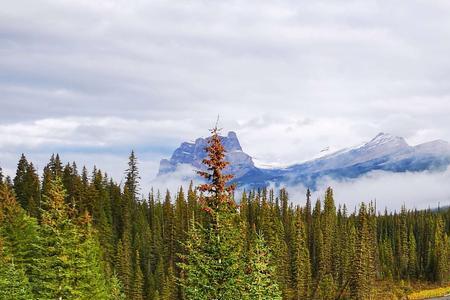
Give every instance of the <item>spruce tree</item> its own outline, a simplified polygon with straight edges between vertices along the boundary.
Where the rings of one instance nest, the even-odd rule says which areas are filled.
[[[412,229],[411,227],[409,231],[408,246],[408,274],[410,279],[415,279],[417,274],[417,255],[416,250],[417,246],[416,245],[416,240]]]
[[[117,245],[116,266],[117,275],[120,280],[122,284],[124,293],[127,297],[131,297],[132,289],[132,258],[131,256],[130,241],[127,233],[124,236],[124,240],[119,240]]]
[[[138,251],[136,251],[134,265],[134,274],[132,291],[131,295],[131,299],[134,300],[143,300],[143,293],[144,279],[142,271],[141,266],[140,256]]]
[[[6,254],[7,252],[11,263],[5,262],[7,268],[11,268],[11,271],[24,272],[27,277],[31,279],[33,284],[38,285],[40,284],[33,275],[36,270],[34,263],[38,256],[38,251],[40,247],[38,230],[39,228],[35,218],[28,216],[23,208],[17,203],[12,190],[8,185],[0,183],[0,237],[2,240],[1,246]]]
[[[336,216],[336,208],[334,202],[333,191],[330,187],[326,191],[324,202],[324,208],[323,213],[321,219],[321,224],[323,239],[321,258],[319,262],[319,269],[323,272],[322,276],[329,274],[333,275],[333,264],[335,260],[335,255],[337,252],[335,240],[336,224],[337,223]]]
[[[353,272],[350,285],[351,293],[353,299],[369,299],[373,289],[375,264],[372,254],[371,243],[371,239],[374,238],[371,234],[369,217],[366,205],[362,202],[358,216],[358,236],[356,245],[356,249],[353,268]]]
[[[312,237],[313,235],[312,242],[312,253],[310,253],[311,256],[313,275],[315,278],[319,277],[319,265],[322,260],[323,262],[322,254],[323,256],[323,236],[321,226],[321,203],[319,199],[318,199],[313,210],[313,216],[312,218],[313,222],[312,228],[313,232]]]
[[[253,300],[281,300],[282,298],[281,292],[276,281],[275,274],[275,267],[274,269],[270,251],[264,240],[263,235],[259,232],[256,236],[252,244],[249,255],[249,261],[246,287],[247,293],[247,297],[244,299]]]
[[[321,300],[334,300],[335,298],[336,290],[336,286],[333,278],[331,274],[329,273],[328,273],[318,282],[318,286],[316,292],[314,296],[314,299]]]
[[[24,154],[22,154],[17,167],[16,175],[13,180],[14,188],[15,193],[18,201],[23,208],[27,210],[30,215],[34,217],[38,217],[40,212],[39,210],[40,204],[40,187],[39,178],[33,164],[28,162]]]
[[[399,259],[399,271],[402,278],[407,278],[408,272],[408,231],[407,220],[406,209],[403,205],[401,209],[400,220],[400,229],[398,234],[399,236],[397,251]]]
[[[139,179],[140,179],[138,167],[138,163],[137,158],[133,150],[130,155],[129,158],[128,167],[125,173],[126,177],[125,185],[128,189],[133,198],[134,199],[138,199],[137,198],[139,191]]]
[[[161,295],[161,299],[164,300],[175,300],[182,299],[177,294],[177,292],[175,278],[173,267],[170,265],[166,273],[163,287]]]
[[[86,299],[92,296],[99,300],[108,298],[106,281],[100,259],[101,255],[98,242],[90,228],[90,219],[87,214],[79,223],[87,228],[80,230],[69,217],[69,209],[65,201],[65,191],[60,177],[56,176],[54,180],[49,182],[47,193],[44,197],[41,230],[41,246],[40,257],[36,260],[37,272],[35,276],[39,284],[35,286],[35,292],[38,299]]]
[[[124,300],[127,298],[126,297],[122,290],[122,286],[120,281],[117,277],[115,273],[111,278],[109,286],[109,290],[110,300]]]
[[[297,300],[304,299],[308,299],[311,293],[311,288],[312,283],[310,257],[309,252],[309,248],[307,239],[306,234],[306,227],[302,219],[299,211],[297,212],[296,229],[296,233],[294,243],[295,247],[294,252],[295,257],[293,259],[295,267],[294,269],[295,285],[295,297]]]
[[[40,283],[36,288],[37,298],[48,299],[62,299],[73,298],[77,296],[76,286],[77,276],[75,267],[80,237],[78,232],[73,222],[69,219],[66,206],[64,202],[65,194],[60,176],[48,182],[47,193],[43,199],[43,206],[41,230],[42,242],[42,247],[41,256],[38,262],[39,273],[35,275],[39,277]]]
[[[449,249],[449,240],[448,236],[445,231],[443,221],[441,216],[438,216],[435,227],[434,240],[433,246],[434,252],[434,277],[435,281],[442,284],[448,282],[450,279],[450,273],[449,262],[450,258]]]
[[[91,218],[86,211],[82,218],[79,231],[80,235],[79,246],[77,256],[75,259],[77,263],[75,267],[75,271],[77,275],[76,290],[81,299],[109,299],[111,295],[108,287],[107,278],[104,265],[106,262],[102,258],[102,253],[96,231],[92,226]]]
[[[0,300],[27,300],[34,299],[29,281],[23,269],[19,267],[13,262],[12,258],[2,257],[4,255],[0,254]]]
[[[218,128],[211,130],[212,135],[208,140],[208,145],[206,149],[209,156],[202,161],[207,166],[207,171],[198,171],[199,175],[205,178],[207,182],[199,186],[199,190],[204,194],[200,199],[202,208],[206,215],[206,223],[205,228],[199,224],[192,224],[188,239],[185,245],[187,254],[184,262],[179,265],[185,274],[182,283],[187,299],[220,299],[224,300],[242,298],[245,289],[242,259],[242,245],[238,230],[240,225],[236,225],[237,215],[237,208],[232,196],[234,187],[227,184],[233,175],[224,175],[223,171],[229,163],[225,161],[225,151],[218,133]]]
[[[26,300],[34,298],[28,276],[31,275],[34,254],[32,250],[36,250],[37,234],[35,220],[25,215],[24,211],[15,200],[14,195],[11,190],[11,188],[0,180],[0,300]]]

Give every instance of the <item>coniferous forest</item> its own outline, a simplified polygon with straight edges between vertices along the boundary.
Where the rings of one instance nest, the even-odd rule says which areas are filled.
[[[405,207],[400,212],[378,211],[375,203],[362,203],[357,210],[335,205],[332,188],[328,189],[322,199],[312,199],[309,190],[304,199],[289,199],[288,190],[261,189],[238,192],[228,182],[233,176],[222,172],[227,165],[218,132],[214,129],[207,148],[206,170],[197,173],[206,180],[199,186],[180,187],[177,193],[152,190],[148,196],[142,198],[139,180],[138,161],[134,153],[130,154],[125,183],[119,184],[99,169],[88,170],[73,163],[64,164],[58,155],[52,155],[40,178],[32,162],[21,155],[14,178],[0,176],[0,299],[130,299],[135,300],[218,299],[404,299],[416,283],[441,287],[450,281],[450,210],[409,210]]]

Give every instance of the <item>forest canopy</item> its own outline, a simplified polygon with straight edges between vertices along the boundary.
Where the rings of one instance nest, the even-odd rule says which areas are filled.
[[[408,283],[421,282],[443,286],[450,281],[450,210],[409,210],[404,206],[400,212],[377,212],[374,203],[361,203],[357,211],[349,212],[345,205],[336,207],[332,188],[328,188],[323,198],[313,202],[309,189],[304,199],[290,199],[287,189],[276,190],[264,188],[237,193],[229,182],[233,175],[223,172],[227,165],[217,129],[213,129],[207,149],[208,156],[204,161],[207,170],[198,172],[206,181],[198,186],[180,187],[176,194],[153,190],[144,198],[140,193],[138,160],[134,152],[130,154],[124,184],[119,184],[99,169],[78,168],[75,162],[63,164],[58,154],[51,156],[40,177],[32,163],[22,154],[14,178],[0,176],[0,299],[131,299],[135,300],[210,299],[384,299],[402,297],[408,292]],[[392,284],[391,295],[381,294],[378,286],[382,283]]]

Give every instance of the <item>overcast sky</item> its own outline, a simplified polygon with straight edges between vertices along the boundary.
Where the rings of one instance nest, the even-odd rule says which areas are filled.
[[[94,163],[120,180],[126,165],[128,152],[133,148],[138,154],[144,185],[155,176],[161,158],[168,157],[180,142],[207,135],[218,114],[224,131],[235,130],[243,147],[260,164],[286,164],[306,160],[317,155],[324,148],[337,149],[367,141],[381,131],[403,136],[412,144],[440,138],[450,141],[450,1],[268,1],[262,0],[222,1],[170,1],[16,0],[3,2],[0,9],[0,164],[6,172],[12,172],[22,151],[41,169],[52,152],[60,152],[64,161],[73,160],[91,167]]]

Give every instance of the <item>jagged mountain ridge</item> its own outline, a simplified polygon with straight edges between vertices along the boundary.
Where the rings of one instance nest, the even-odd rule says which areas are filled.
[[[244,153],[235,132],[229,132],[227,136],[220,137],[227,151],[226,158],[230,163],[230,167],[226,171],[235,174],[234,180],[238,185],[245,186],[258,187],[267,186],[270,182],[276,185],[287,184],[302,184],[314,189],[318,180],[324,177],[328,177],[339,180],[359,177],[371,171],[380,170],[392,172],[408,172],[435,171],[444,170],[450,163],[450,146],[448,142],[441,140],[432,141],[414,146],[410,146],[403,138],[384,133],[380,133],[370,141],[360,146],[341,150],[303,163],[295,164],[285,168],[264,169],[256,167],[250,155]],[[182,143],[180,147],[175,150],[170,160],[164,159],[160,162],[159,176],[176,171],[177,167],[182,164],[190,165],[197,169],[204,168],[201,162],[206,156],[205,148],[208,139],[200,138],[192,143]]]
[[[171,158],[161,160],[158,175],[159,176],[170,173],[175,171],[180,164],[187,164],[192,166],[196,169],[203,169],[204,167],[202,160],[207,156],[205,149],[207,145],[208,138],[199,138],[192,142],[185,142],[180,145],[180,147],[175,150]],[[226,150],[226,160],[230,162],[230,165],[226,171],[235,175],[236,178],[240,178],[249,172],[257,169],[251,157],[243,151],[235,132],[230,131],[227,136],[221,136],[221,140]]]

